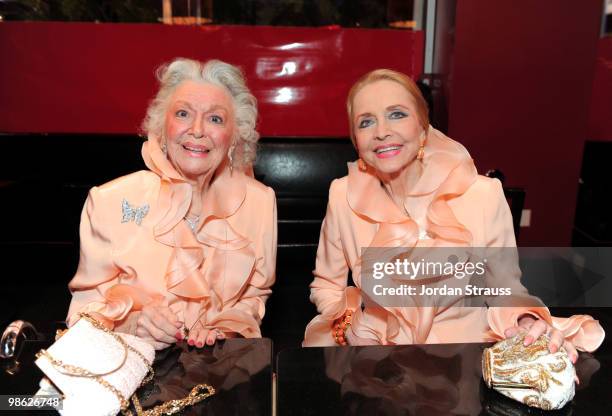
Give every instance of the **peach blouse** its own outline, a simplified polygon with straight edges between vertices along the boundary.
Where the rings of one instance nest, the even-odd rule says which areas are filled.
[[[511,214],[499,180],[478,176],[473,161],[463,146],[430,127],[427,136],[422,176],[404,202],[409,218],[392,201],[373,172],[359,170],[356,163],[350,163],[348,176],[332,181],[327,212],[322,227],[310,297],[320,313],[307,325],[303,346],[335,346],[331,326],[348,308],[355,311],[350,329],[355,336],[384,345],[491,341],[503,339],[505,329],[517,324],[518,317],[528,312],[545,320],[563,332],[580,350],[593,351],[603,342],[604,332],[598,321],[586,315],[578,315],[567,318],[552,317],[546,307],[464,307],[460,298],[452,307],[373,307],[370,302],[364,305],[361,290],[361,249],[368,247],[516,247]],[[520,270],[517,262],[503,272],[512,274],[512,295],[530,296],[520,282]],[[347,278],[350,269],[355,286],[347,286]]]
[[[260,325],[275,276],[276,250],[276,204],[274,191],[235,169],[232,174],[227,168],[213,179],[202,201],[202,216],[193,232],[184,219],[191,201],[191,187],[173,167],[162,152],[157,141],[151,139],[143,144],[142,155],[149,170],[136,172],[91,189],[82,213],[80,229],[81,250],[78,269],[69,286],[73,295],[68,314],[68,325],[74,324],[78,318],[76,314],[82,311],[93,311],[102,314],[116,329],[131,332],[135,321],[132,317],[147,303],[156,300],[169,307],[189,329],[198,323],[207,328],[214,328],[248,337],[260,337]]]

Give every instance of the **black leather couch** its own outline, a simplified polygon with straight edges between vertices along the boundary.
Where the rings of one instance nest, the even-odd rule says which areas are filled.
[[[4,301],[0,303],[0,327],[15,319],[25,319],[38,323],[63,320],[70,300],[67,283],[75,272],[78,260],[78,229],[80,213],[89,188],[125,174],[145,168],[140,155],[142,139],[136,136],[55,135],[0,135],[0,190],[3,212],[0,216],[0,242],[2,257],[3,287]],[[287,347],[300,345],[306,324],[317,313],[308,298],[320,228],[326,209],[329,184],[335,178],[347,175],[346,163],[357,158],[349,138],[263,138],[260,144],[254,176],[275,190],[278,204],[278,235],[277,278],[262,326],[263,335],[273,339],[277,350]],[[508,190],[508,195],[514,204],[513,211],[520,213],[525,192]]]

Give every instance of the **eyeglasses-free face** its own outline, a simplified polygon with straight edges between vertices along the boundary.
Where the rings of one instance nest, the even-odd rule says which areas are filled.
[[[381,176],[388,175],[394,176],[401,173],[415,162],[420,145],[424,137],[424,131],[419,123],[414,99],[404,87],[395,81],[387,80],[379,80],[365,86],[355,94],[353,105],[353,111],[354,117],[352,121],[357,145],[360,157]]]
[[[216,85],[188,80],[178,86],[170,99],[166,114],[163,140],[167,147],[167,157],[178,172],[188,179],[196,181],[200,177],[215,171],[227,156],[234,132],[235,126],[235,118],[232,100],[228,93],[221,87]]]

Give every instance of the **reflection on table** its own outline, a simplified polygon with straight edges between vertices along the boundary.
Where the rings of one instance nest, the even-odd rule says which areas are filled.
[[[280,353],[277,359],[278,385],[278,415],[316,415],[320,414],[349,415],[521,415],[526,414],[587,415],[612,414],[607,385],[612,378],[612,354],[608,342],[594,355],[582,354],[575,367],[581,381],[573,402],[557,412],[539,411],[513,401],[486,387],[481,376],[481,351],[492,344],[480,343],[462,344],[310,348],[287,350]]]
[[[218,343],[214,347],[194,348],[182,343],[157,353],[154,365],[155,377],[153,381],[139,389],[138,393],[142,406],[147,409],[166,401],[186,397],[196,384],[205,383],[213,386],[216,391],[215,395],[192,407],[185,409],[180,415],[270,415],[272,411],[272,341],[265,339],[231,339]],[[17,361],[2,360],[3,373],[0,377],[0,394],[32,394],[37,390],[42,373],[34,364],[34,355],[42,348],[49,347],[50,341],[26,341],[22,347]],[[40,411],[37,415],[58,413]]]

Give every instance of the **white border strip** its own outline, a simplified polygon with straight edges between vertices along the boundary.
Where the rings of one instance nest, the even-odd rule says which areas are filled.
[[[426,24],[425,43],[424,74],[431,74],[433,71],[434,49],[435,37],[436,11],[437,0],[427,0]]]

